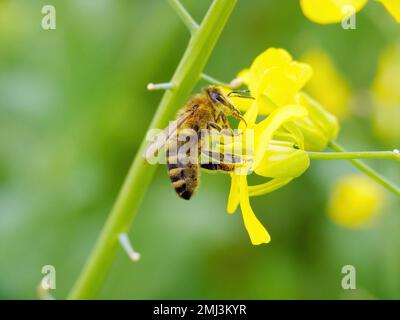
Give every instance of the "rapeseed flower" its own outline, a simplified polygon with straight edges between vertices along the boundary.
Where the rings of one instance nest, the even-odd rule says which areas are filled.
[[[259,115],[267,115],[277,108],[283,106],[290,104],[302,106],[306,108],[308,112],[308,116],[302,120],[294,121],[295,130],[300,130],[304,138],[305,149],[309,151],[320,151],[324,150],[329,142],[335,139],[339,131],[339,126],[337,118],[326,110],[302,90],[312,76],[313,71],[310,65],[294,61],[291,55],[285,49],[270,48],[256,57],[250,68],[242,70],[234,81],[236,83],[242,83],[248,87],[258,106],[257,109]],[[237,107],[245,112],[251,106],[248,102],[244,104],[238,100]]]
[[[254,142],[250,154],[251,158],[246,165],[238,167],[236,171],[231,174],[231,186],[227,208],[228,213],[233,213],[240,206],[245,226],[249,234],[252,243],[256,245],[269,242],[271,238],[267,231],[255,215],[250,204],[250,197],[262,195],[273,191],[285,185],[295,178],[301,175],[309,166],[310,160],[306,151],[325,149],[326,145],[338,134],[339,127],[336,117],[328,112],[302,90],[312,75],[312,68],[306,64],[294,61],[289,53],[282,49],[271,48],[259,55],[248,69],[242,70],[233,82],[244,84],[249,88],[255,100],[248,100],[232,98],[234,105],[238,108],[247,112],[244,116],[247,126],[243,134],[243,139],[248,139],[250,133]],[[257,185],[248,185],[247,175],[253,173],[259,176],[270,178],[265,183]],[[242,121],[238,129],[244,129],[246,125]],[[257,122],[258,116],[265,116],[263,120]]]
[[[321,24],[327,24],[340,23],[350,12],[346,9],[350,7],[354,10],[355,14],[365,7],[368,1],[366,0],[300,0],[300,6],[305,16],[313,22]],[[397,0],[376,0],[383,4],[386,9],[394,18],[400,24],[400,2]]]

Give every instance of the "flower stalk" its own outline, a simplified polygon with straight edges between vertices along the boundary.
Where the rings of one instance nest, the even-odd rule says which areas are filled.
[[[170,6],[174,9],[177,14],[191,33],[192,34],[198,30],[199,26],[197,23],[186,10],[179,0],[169,0],[169,2]]]
[[[138,151],[103,229],[81,273],[70,294],[68,299],[94,299],[100,290],[113,261],[119,245],[119,235],[128,232],[142,199],[152,180],[156,167],[148,164],[143,157],[147,142],[143,141]],[[159,105],[156,113],[149,128],[162,128],[166,126],[169,120],[173,118],[178,109],[182,106],[196,84],[221,33],[232,11],[236,4],[237,0],[214,0],[201,24],[194,33],[194,23],[190,22],[189,14],[183,12],[184,8],[179,2],[170,0],[170,3],[176,11],[181,12],[180,16],[192,33],[188,46],[171,80],[174,89],[166,91]]]
[[[367,151],[363,152],[307,152],[308,156],[312,159],[317,160],[342,160],[363,159],[378,159],[391,160],[400,161],[400,154],[393,151]]]
[[[396,185],[385,177],[380,174],[371,168],[363,162],[357,159],[348,159],[352,164],[371,178],[384,187],[395,194],[400,197],[400,187]],[[333,150],[337,152],[346,152],[346,151],[341,145],[336,142],[333,142],[333,141],[329,143],[329,147]],[[396,154],[399,154],[395,151],[392,151]]]

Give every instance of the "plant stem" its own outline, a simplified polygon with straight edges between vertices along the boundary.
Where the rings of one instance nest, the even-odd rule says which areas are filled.
[[[378,183],[382,185],[382,186],[396,194],[398,196],[400,196],[400,187],[399,187],[393,183],[383,176],[378,173],[363,162],[359,160],[353,159],[348,160],[356,167],[361,171],[368,175],[370,177]],[[330,148],[338,152],[346,152],[346,150],[336,142],[331,141],[329,145]]]
[[[121,233],[127,232],[156,170],[156,166],[150,166],[143,157],[147,142],[143,141],[138,151],[109,216],[97,241],[95,246],[69,296],[70,299],[90,299],[95,297],[101,288],[116,253],[119,244],[118,238]],[[238,0],[214,0],[197,31],[193,33],[187,48],[172,78],[174,89],[166,91],[149,128],[160,128],[165,127],[170,119],[174,117],[175,113],[184,103],[196,84],[219,37],[235,5]]]
[[[310,158],[310,159],[321,160],[341,160],[362,159],[380,159],[400,161],[400,155],[392,151],[372,151],[370,152],[307,152]]]
[[[197,23],[196,22],[186,10],[179,0],[169,0],[169,3],[171,6],[179,16],[189,30],[192,34],[196,31],[197,31],[199,27]]]

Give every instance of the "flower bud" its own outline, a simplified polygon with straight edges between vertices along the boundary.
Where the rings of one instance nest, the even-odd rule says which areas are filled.
[[[326,110],[308,95],[302,92],[296,95],[296,103],[306,108],[308,112],[308,116],[307,119],[295,121],[296,125],[300,128],[303,133],[304,137],[305,149],[308,151],[321,151],[325,149],[330,141],[336,139],[339,131],[339,124],[337,118]]]
[[[303,174],[309,166],[310,162],[308,155],[305,151],[294,147],[293,144],[273,140],[269,145],[259,166],[255,169],[255,173],[261,176],[275,178],[297,177]]]

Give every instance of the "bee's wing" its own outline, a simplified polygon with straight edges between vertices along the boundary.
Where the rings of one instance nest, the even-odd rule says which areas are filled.
[[[171,122],[170,125],[161,132],[156,136],[152,139],[154,139],[147,147],[145,153],[145,159],[149,159],[162,149],[165,146],[172,136],[174,136],[178,129],[188,118],[193,113],[192,111],[188,111],[181,115],[178,119]]]

